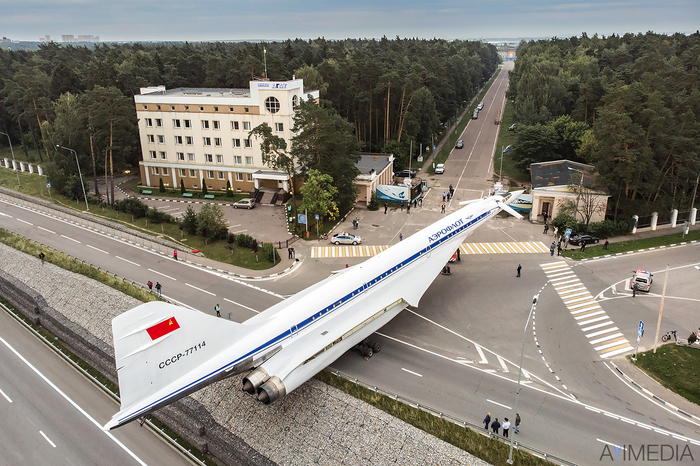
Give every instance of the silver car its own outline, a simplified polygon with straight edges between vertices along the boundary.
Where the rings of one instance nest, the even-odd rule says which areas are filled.
[[[251,209],[255,207],[255,200],[251,198],[246,198],[240,200],[233,204],[233,207],[237,209],[238,208],[242,208]]]
[[[342,232],[332,236],[330,242],[336,245],[343,244],[351,244],[353,245],[360,244],[362,240],[359,236],[351,234],[346,232]]]

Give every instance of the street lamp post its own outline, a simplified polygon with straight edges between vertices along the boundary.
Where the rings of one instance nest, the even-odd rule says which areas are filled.
[[[16,166],[14,154],[9,134],[2,132],[0,132],[0,134],[2,134],[8,137],[9,145],[10,145],[13,162],[13,167],[15,170],[17,175],[18,183],[18,184],[21,189],[21,184],[19,176],[19,172],[16,168]]]
[[[518,382],[516,392],[515,402],[514,409],[512,417],[514,423],[517,415],[518,396],[520,389],[521,382],[522,366],[524,351],[525,340],[529,323],[539,298],[539,294],[533,297],[531,309],[524,329],[519,370]],[[508,464],[513,464],[513,450],[514,434],[510,439],[510,444],[509,457],[507,461]]]
[[[86,211],[90,211],[88,203],[88,201],[85,189],[81,171],[77,154],[75,150],[60,145],[56,145],[57,148],[59,148],[71,151],[74,155],[75,155],[77,167],[78,165],[79,175],[80,179],[84,196],[86,205]]]

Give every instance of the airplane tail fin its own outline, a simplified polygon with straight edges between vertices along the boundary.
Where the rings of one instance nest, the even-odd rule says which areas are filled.
[[[130,421],[192,392],[191,388],[203,386],[215,380],[189,380],[192,371],[208,362],[234,341],[244,337],[247,332],[242,325],[185,308],[162,302],[151,302],[136,307],[114,318],[112,322],[116,367],[118,372],[121,409],[104,428],[111,429]]]

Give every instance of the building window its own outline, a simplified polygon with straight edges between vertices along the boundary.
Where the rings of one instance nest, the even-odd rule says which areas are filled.
[[[248,107],[244,107],[244,113],[249,113],[249,109]]]
[[[253,165],[253,157],[249,156],[247,156],[245,157],[246,165]]]
[[[243,122],[243,129],[247,131],[249,131],[251,128],[251,123],[249,122]]]
[[[216,154],[218,155],[216,155],[217,163],[223,163],[223,155]]]
[[[224,172],[219,171],[218,174],[218,179],[223,180],[224,178]]]
[[[278,132],[282,132],[284,131],[283,126],[284,126],[283,123],[275,123],[275,130]]]
[[[196,178],[197,174],[196,176],[196,171],[194,169],[190,169],[189,172],[189,176],[193,178]]]
[[[204,107],[202,106],[199,107],[200,111],[204,111]]]
[[[152,174],[157,175],[159,174],[159,168],[157,167],[152,167]]]
[[[157,105],[157,110],[161,110],[161,106],[159,105]]]
[[[239,130],[239,122],[237,121],[231,121],[231,129],[234,130]]]
[[[201,125],[202,123],[202,129],[209,129],[209,121],[207,120],[202,120]]]
[[[158,127],[162,127],[163,125],[163,123],[162,119],[156,119],[156,126]]]
[[[187,145],[193,145],[193,137],[189,136],[186,136],[185,140]]]
[[[187,111],[189,110],[189,106],[185,106],[184,108],[186,112]]]
[[[188,161],[193,162],[195,161],[195,154],[193,153],[189,153],[187,154],[188,156]]]
[[[151,159],[155,159],[157,158],[156,153],[156,151],[149,151],[149,154]]]
[[[209,137],[203,137],[203,145],[206,146],[211,146],[211,138]]]
[[[270,113],[274,114],[275,113],[279,112],[280,108],[280,104],[278,99],[272,96],[266,98],[265,103],[266,110]]]
[[[234,156],[234,163],[239,165],[242,164],[242,157],[240,156]]]
[[[161,159],[165,160],[167,159],[167,155],[166,152],[162,151],[161,150],[160,155]]]
[[[185,157],[184,153],[178,152],[177,153],[177,160],[182,161],[186,160],[185,159]]]
[[[240,139],[233,138],[235,139],[231,140],[233,141],[233,146],[234,148],[238,148],[241,147]]]
[[[147,108],[147,105],[143,105],[143,110],[147,110],[148,106]]]
[[[171,111],[175,111],[175,106],[171,106]]]
[[[187,173],[187,170],[185,169],[181,169],[179,170],[180,176],[181,177],[186,177]]]
[[[218,112],[218,108],[216,105],[214,108],[214,112]]]
[[[164,167],[162,169],[162,174],[164,175],[168,175],[168,168]]]
[[[175,136],[175,144],[181,145],[182,143],[182,136]]]
[[[146,118],[145,121],[147,127],[152,127],[152,119],[150,118]]]
[[[243,181],[243,174],[241,173],[236,173],[235,176],[236,181]]]
[[[292,107],[295,108],[298,104],[298,99],[297,95],[294,95],[292,98]]]
[[[253,182],[253,177],[252,173],[247,173],[246,176],[247,181],[251,182],[252,180]]]
[[[176,128],[180,128],[181,126],[181,121],[178,119],[173,119],[173,127]],[[173,109],[174,111],[174,108]]]
[[[220,128],[220,121],[218,121],[214,120],[215,121],[212,121],[214,131],[215,130],[219,130]]]
[[[184,127],[187,128],[191,128],[191,120],[184,120]]]
[[[221,138],[214,138],[215,146],[220,147],[222,146],[222,142]]]
[[[207,170],[207,178],[213,179],[214,177],[214,171],[210,170]]]
[[[147,135],[148,142],[150,143],[154,143],[155,141],[154,135]]]
[[[205,154],[205,162],[212,163],[213,163],[213,155],[211,154]]]
[[[229,111],[232,112],[234,112],[234,108],[233,107],[229,107]]]
[[[161,144],[165,143],[165,139],[163,135],[158,135],[158,143],[162,143]]]
[[[252,146],[252,141],[249,139],[245,139],[244,142],[244,147],[247,148],[251,148]]]

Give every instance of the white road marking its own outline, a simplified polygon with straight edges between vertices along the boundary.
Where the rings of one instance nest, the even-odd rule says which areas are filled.
[[[422,375],[418,373],[412,371],[405,368],[402,368],[402,370],[414,375],[419,376],[417,377],[422,377]]]
[[[178,281],[174,278],[157,271],[153,270],[149,268],[148,270],[152,272],[170,279],[174,281]]]
[[[261,312],[254,309],[244,305],[228,299],[227,298],[223,298],[224,300],[238,306],[242,307],[258,314]]]
[[[50,233],[55,234],[55,232],[47,229],[40,226],[38,226],[38,229],[40,229]]]
[[[619,448],[626,451],[626,448],[623,447],[610,442],[605,441],[598,438],[596,438],[596,440],[602,443],[612,446],[616,448]]]
[[[488,364],[488,360],[487,360],[481,347],[482,346],[476,345],[475,346],[475,347],[477,350],[481,359],[479,362],[481,364]]]
[[[195,289],[201,292],[207,293],[208,294],[212,296],[216,296],[217,295],[213,293],[200,288],[195,286],[188,283],[185,283],[185,285]]]
[[[508,406],[494,401],[489,399],[486,400],[489,402],[495,404],[509,410],[512,408]]]
[[[0,394],[10,403],[12,403],[12,401],[0,388]]]
[[[50,445],[54,448],[56,448],[56,445],[49,439],[47,435],[42,432],[44,431],[39,431],[39,432]]]
[[[118,256],[115,256],[116,258],[129,263],[136,266],[140,266],[140,264],[136,263],[131,261]]]
[[[75,402],[64,393],[52,382],[37,369],[0,336],[0,341],[34,372],[84,416],[94,425],[98,428],[136,461],[141,465],[147,466],[145,462],[144,462],[109,432],[102,430],[102,426]]]
[[[591,330],[609,325],[613,325],[615,324],[611,321],[609,321],[601,323],[588,327],[580,329],[584,332],[590,331]]]
[[[62,234],[61,233],[61,237],[63,237],[64,238],[75,242],[81,244],[81,242],[77,240]]]
[[[33,224],[27,221],[17,218],[16,220],[23,223],[33,226],[34,226]]]
[[[0,211],[0,216],[8,217],[10,218],[14,218],[11,215],[5,214],[1,212]]]
[[[94,247],[90,245],[86,245],[87,247],[103,253],[105,254],[109,254],[109,252],[102,250],[98,248]]]
[[[505,362],[503,358],[499,356],[497,356],[497,358],[504,371],[505,372],[509,372],[509,371]]]

